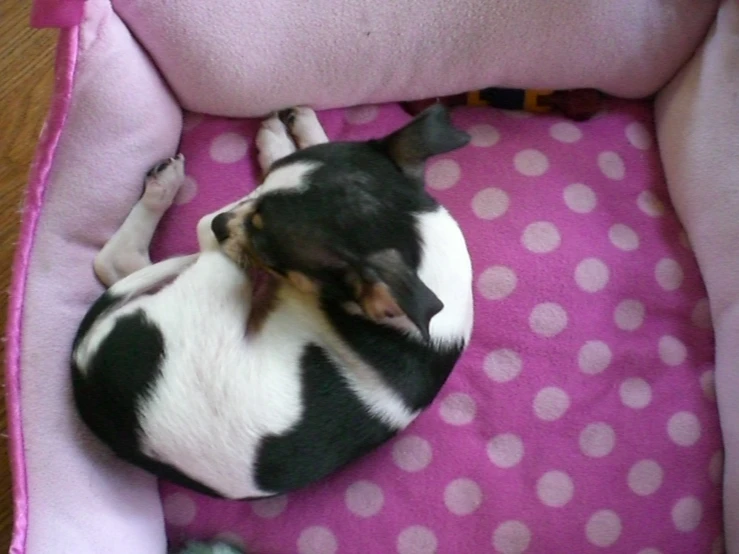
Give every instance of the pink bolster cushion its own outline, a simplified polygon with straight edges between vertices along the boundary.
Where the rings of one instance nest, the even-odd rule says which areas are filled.
[[[219,115],[257,117],[272,110],[301,103],[323,108],[423,98],[495,85],[528,88],[570,88],[593,87],[618,96],[639,97],[652,94],[662,87],[694,51],[716,13],[716,0],[625,0],[610,3],[599,0],[530,0],[522,3],[499,0],[397,0],[390,2],[369,2],[362,0],[313,0],[309,2],[271,0],[203,2],[199,0],[113,0],[114,8],[150,54],[185,109]]]

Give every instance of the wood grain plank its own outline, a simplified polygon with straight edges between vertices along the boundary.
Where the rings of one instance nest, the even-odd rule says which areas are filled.
[[[53,62],[56,33],[52,31],[35,31],[28,27],[30,2],[3,0],[0,10],[0,289],[7,292],[10,284],[12,262],[18,233],[20,212],[30,164],[33,156],[41,127],[46,114],[53,85]],[[0,400],[0,552],[8,552],[12,528],[12,495],[7,443],[5,402],[3,394]],[[5,330],[8,299],[6,294],[0,294],[0,323]],[[0,354],[4,361],[5,345],[3,341],[0,345]]]

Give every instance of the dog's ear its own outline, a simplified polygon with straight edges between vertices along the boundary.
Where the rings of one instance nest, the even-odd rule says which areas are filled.
[[[429,157],[457,149],[465,145],[470,141],[470,137],[467,133],[456,128],[452,124],[447,110],[442,104],[435,104],[422,112],[404,127],[391,134],[381,141],[390,157],[401,169],[407,175],[415,179],[422,179],[423,175],[424,163]]]
[[[385,250],[369,256],[350,277],[357,301],[364,312],[370,319],[377,321],[387,318],[405,316],[414,324],[426,341],[430,338],[429,329],[431,319],[443,309],[443,304],[435,294],[420,280],[416,273],[403,260],[397,250]]]

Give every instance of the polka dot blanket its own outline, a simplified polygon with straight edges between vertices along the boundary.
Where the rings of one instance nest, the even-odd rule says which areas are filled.
[[[299,492],[251,503],[214,500],[162,482],[161,491],[170,541],[175,545],[188,538],[225,538],[255,554],[393,554],[560,553],[701,554],[721,550],[720,499],[722,452],[714,392],[711,324],[705,292],[691,251],[668,199],[653,133],[650,104],[614,102],[603,115],[585,123],[573,123],[550,115],[530,117],[483,108],[461,108],[453,113],[454,122],[473,136],[469,147],[431,160],[427,168],[427,187],[455,216],[465,232],[473,262],[476,315],[472,343],[433,405],[407,430],[376,451],[324,481]],[[181,146],[190,177],[177,204],[164,220],[154,246],[155,257],[196,250],[195,224],[199,216],[244,194],[258,182],[253,140],[260,121],[219,119],[188,114]],[[320,117],[331,139],[364,139],[383,135],[409,120],[399,104],[322,112]]]

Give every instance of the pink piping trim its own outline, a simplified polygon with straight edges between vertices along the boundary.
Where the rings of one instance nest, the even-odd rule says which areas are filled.
[[[15,255],[9,304],[8,323],[6,331],[6,373],[5,377],[7,410],[10,441],[10,459],[13,476],[14,508],[13,538],[9,554],[25,554],[28,530],[29,507],[28,486],[24,450],[21,404],[21,367],[22,343],[23,305],[33,243],[55,153],[68,112],[72,93],[73,81],[77,60],[79,37],[79,27],[61,30],[56,50],[55,73],[55,85],[49,113],[31,166],[19,239]]]

